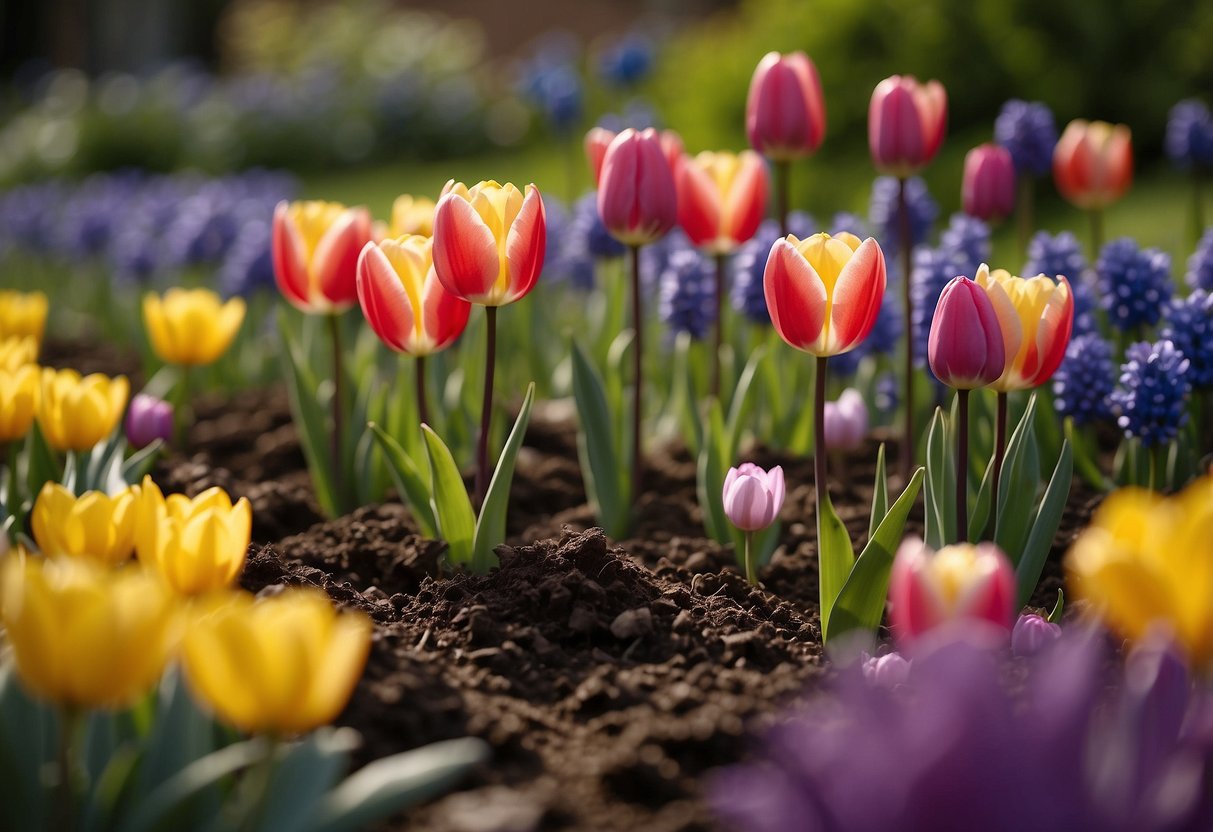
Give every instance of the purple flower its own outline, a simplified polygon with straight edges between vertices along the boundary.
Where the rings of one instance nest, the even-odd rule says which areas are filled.
[[[1055,409],[1063,416],[1072,418],[1077,426],[1106,420],[1110,415],[1109,399],[1115,387],[1117,372],[1112,346],[1097,333],[1091,332],[1074,337],[1067,346],[1065,356],[1052,381]]]
[[[899,202],[899,183],[896,177],[882,175],[874,180],[870,200],[869,219],[886,254],[893,254],[899,250],[901,243],[901,214]],[[906,205],[909,217],[910,235],[913,247],[918,246],[926,241],[939,211],[938,205],[931,195],[924,180],[920,177],[912,177],[906,181]]]
[[[1172,442],[1187,420],[1186,406],[1191,387],[1188,377],[1189,361],[1170,341],[1161,340],[1154,343],[1140,342],[1130,345],[1126,351],[1126,361],[1121,365],[1120,386],[1109,398],[1119,426],[1127,438],[1136,438],[1147,448]]]
[[[1166,153],[1176,166],[1184,170],[1213,168],[1213,116],[1205,102],[1189,99],[1177,103],[1169,112],[1165,141]]]
[[[906,682],[909,676],[910,668],[910,661],[906,659],[899,653],[895,651],[879,656],[866,655],[862,660],[861,669],[865,681],[874,686],[891,689]]]
[[[1201,288],[1213,292],[1213,226],[1204,232],[1195,250],[1188,260],[1187,267],[1186,281],[1191,288]]]
[[[1172,299],[1164,314],[1164,325],[1160,333],[1161,338],[1172,342],[1189,362],[1188,374],[1193,388],[1204,389],[1213,387],[1213,293],[1198,288],[1184,299]]]
[[[660,319],[670,327],[671,333],[688,332],[694,339],[703,339],[708,333],[714,320],[715,304],[715,264],[696,250],[690,248],[672,253],[660,277],[659,302]]]
[[[651,72],[655,61],[654,46],[650,38],[640,33],[633,33],[625,36],[602,53],[598,62],[599,73],[603,80],[610,85],[618,87],[632,87],[643,81]]]
[[[167,442],[171,440],[174,428],[173,420],[174,410],[172,405],[165,401],[145,393],[140,393],[132,397],[125,422],[125,430],[128,443],[135,448],[143,448],[158,440]]]
[[[1051,170],[1053,151],[1058,139],[1058,134],[1053,114],[1046,104],[1039,102],[1028,102],[1017,99],[1011,99],[1005,103],[996,120],[994,129],[996,141],[1010,152],[1017,173],[1038,176],[1045,175]]]
[[[961,213],[957,213],[950,216],[949,227],[941,233],[940,248],[952,255],[960,267],[959,273],[972,278],[981,264],[990,262],[991,256],[991,232],[988,224],[980,219]]]
[[[1144,325],[1153,325],[1158,322],[1165,304],[1170,300],[1173,290],[1170,272],[1171,261],[1169,255],[1156,248],[1141,250],[1132,238],[1121,238],[1107,243],[1102,250],[1096,266],[1100,306],[1107,312],[1110,325],[1121,331],[1128,331]]]
[[[1036,655],[1046,646],[1061,636],[1061,627],[1036,614],[1026,614],[1020,616],[1013,628],[1011,636],[1011,649],[1016,656],[1025,657]]]

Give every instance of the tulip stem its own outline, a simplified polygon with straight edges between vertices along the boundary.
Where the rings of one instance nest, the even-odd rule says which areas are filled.
[[[721,352],[724,341],[724,304],[727,260],[725,254],[717,254],[715,258],[715,301],[714,346],[712,360],[711,395],[719,400],[721,389]]]
[[[782,237],[786,237],[789,233],[788,221],[790,200],[790,163],[784,159],[773,163],[774,170],[776,205],[776,211]]]
[[[340,316],[334,313],[327,316],[329,327],[333,358],[333,383],[332,412],[333,431],[331,436],[330,449],[332,468],[331,484],[335,505],[342,505],[342,440],[344,429],[344,386],[342,356],[342,346]]]
[[[640,498],[643,479],[642,427],[642,406],[643,372],[642,340],[643,325],[640,278],[640,246],[631,246],[629,250],[630,256],[632,305],[634,383],[632,423],[632,486],[631,500],[634,506]]]
[[[1159,490],[1158,486],[1157,471],[1157,457],[1159,454],[1161,445],[1159,448],[1146,448],[1148,467],[1148,490],[1155,491]]]
[[[488,489],[490,475],[488,446],[491,427],[495,365],[497,319],[497,306],[486,306],[487,338],[486,344],[485,377],[480,430],[477,449],[477,465],[475,485],[476,497],[475,504],[478,508],[482,506]]]
[[[426,357],[422,355],[415,358],[415,377],[418,418],[420,424],[429,424],[428,408],[426,390],[426,377],[425,373],[426,363]]]
[[[756,586],[758,583],[756,572],[756,566],[754,560],[754,548],[753,543],[754,535],[753,531],[747,530],[744,534],[744,561],[747,581],[752,585]]]
[[[905,354],[905,374],[903,390],[904,423],[900,455],[900,465],[903,484],[909,482],[914,456],[914,351],[913,310],[911,290],[912,256],[912,236],[907,200],[907,180],[902,176],[899,180],[898,201],[899,231],[902,260],[902,291],[904,312]]]
[[[957,543],[963,543],[968,541],[968,508],[967,504],[968,486],[969,404],[969,390],[960,388],[957,392],[958,410],[956,472],[956,511]]]
[[[1193,244],[1198,243],[1205,229],[1203,187],[1203,175],[1195,172],[1192,177],[1193,189],[1192,219],[1193,223]]]
[[[240,826],[241,830],[255,830],[261,827],[262,819],[267,807],[271,788],[278,750],[282,742],[276,735],[264,737],[267,746],[265,754],[248,775],[251,792],[249,810]]]
[[[1094,263],[1099,257],[1103,246],[1104,236],[1104,223],[1103,210],[1099,208],[1089,209],[1092,251],[1091,256],[1091,262]]]
[[[815,394],[814,403],[814,472],[815,502],[818,530],[818,546],[821,547],[822,506],[828,487],[827,447],[825,427],[826,377],[828,357],[819,355],[816,360]]]
[[[53,811],[56,821],[53,828],[70,832],[76,828],[75,783],[75,766],[76,742],[82,722],[82,713],[72,708],[64,708],[60,713],[60,728],[58,742],[56,764],[58,777],[57,788],[57,797]]]
[[[177,404],[174,411],[174,440],[179,451],[185,452],[187,445],[190,417],[192,413],[191,400],[191,366],[182,364],[180,368],[180,376],[177,389]]]
[[[1005,455],[1008,412],[1008,394],[1004,391],[998,391],[996,399],[996,431],[991,488],[991,504],[990,509],[991,527],[996,530],[999,507],[999,488],[1001,472]]]

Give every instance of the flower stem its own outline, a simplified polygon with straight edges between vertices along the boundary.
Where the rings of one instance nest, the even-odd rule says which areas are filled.
[[[242,820],[239,829],[251,832],[261,827],[261,823],[269,801],[277,754],[282,741],[276,736],[266,736],[267,747],[265,754],[248,775],[252,796],[248,812]]]
[[[828,452],[825,434],[824,406],[826,401],[826,373],[828,360],[827,356],[818,356],[816,360],[816,368],[814,410],[814,470],[815,504],[817,518],[819,546],[820,540],[823,497],[827,497],[828,481],[827,456]]]
[[[643,477],[642,429],[643,375],[643,364],[642,345],[643,321],[641,303],[640,268],[640,246],[631,246],[629,250],[630,254],[632,305],[632,322],[634,337],[633,352],[634,374],[634,388],[632,422],[632,487],[631,500],[634,506],[638,501],[641,493]]]
[[[1148,464],[1148,487],[1151,491],[1155,491],[1159,490],[1157,477],[1158,471],[1157,458],[1160,452],[1161,446],[1154,448],[1145,448]]]
[[[912,238],[907,196],[907,180],[902,176],[899,180],[898,199],[899,233],[903,266],[902,274],[905,344],[905,373],[903,393],[904,420],[902,442],[900,450],[900,467],[903,482],[908,483],[913,465],[914,453],[914,363],[913,310],[911,290],[912,255]]]
[[[477,464],[475,486],[476,497],[475,504],[478,508],[483,505],[490,479],[488,444],[491,427],[495,367],[497,316],[497,306],[486,306],[487,334],[485,368],[485,377],[480,430],[477,449]]]
[[[724,341],[724,330],[723,315],[726,275],[726,254],[717,254],[715,258],[715,299],[714,346],[712,358],[711,395],[719,400],[721,388],[721,352]]]
[[[58,778],[56,786],[57,795],[53,812],[55,822],[52,828],[66,832],[76,829],[75,780],[75,767],[76,743],[82,722],[82,713],[69,707],[60,711],[60,727],[57,750],[56,767]]]
[[[331,483],[333,491],[334,503],[339,506],[342,500],[342,482],[343,476],[342,444],[344,429],[344,388],[341,329],[339,314],[334,313],[327,316],[333,357],[333,367],[332,426],[333,430],[330,441],[330,452],[332,467]]]
[[[788,221],[790,198],[790,163],[785,160],[774,162],[776,209],[777,218],[779,223],[781,236],[785,237],[789,234]]]
[[[754,532],[747,530],[744,534],[744,561],[747,581],[753,586],[758,584],[754,559],[754,548],[753,544]]]
[[[968,541],[968,516],[967,495],[968,491],[969,397],[969,390],[959,389],[957,393],[958,408],[956,490],[956,507],[957,543],[963,543]]]
[[[1192,175],[1193,193],[1192,214],[1193,230],[1193,246],[1199,241],[1205,229],[1203,186],[1203,174],[1196,172]]]
[[[1092,264],[1099,256],[1103,246],[1104,236],[1104,229],[1103,210],[1100,208],[1093,208],[1089,210],[1090,220],[1090,228],[1092,249],[1091,258]]]
[[[992,527],[996,528],[998,514],[1000,477],[1005,455],[1008,409],[1008,394],[1004,391],[998,391],[996,399],[996,436],[995,440],[991,489],[991,503],[990,514]]]
[[[426,366],[426,358],[423,354],[415,359],[415,377],[418,420],[420,424],[429,424],[428,404],[427,403],[425,370]]]
[[[192,382],[190,365],[180,365],[180,376],[176,393],[177,402],[174,412],[174,439],[178,449],[183,452],[186,450],[190,423],[192,421],[191,392]]]

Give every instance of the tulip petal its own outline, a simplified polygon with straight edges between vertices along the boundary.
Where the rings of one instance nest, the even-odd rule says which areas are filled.
[[[813,268],[787,239],[780,239],[771,249],[764,272],[764,292],[772,324],[786,342],[797,349],[812,351],[819,348],[817,344],[826,319],[827,297],[825,286]]]
[[[830,325],[829,342],[833,353],[844,352],[859,344],[869,334],[877,319],[887,283],[886,266],[882,250],[873,238],[867,238],[844,265],[835,283],[830,304]]]
[[[508,272],[508,287],[501,305],[516,301],[528,294],[534,286],[542,270],[546,245],[546,217],[545,208],[539,190],[533,185],[528,185],[525,198],[509,228],[506,243],[506,257]]]
[[[357,261],[363,247],[371,239],[370,216],[364,208],[351,208],[344,211],[319,241],[313,254],[312,262],[314,286],[334,311],[346,308],[356,302],[356,271]]]
[[[491,292],[498,277],[500,268],[498,244],[490,229],[468,201],[456,193],[450,193],[440,200],[435,212],[434,239],[432,251],[434,268],[438,278],[449,292],[471,302],[477,302]]]
[[[715,183],[701,165],[689,160],[680,165],[677,190],[679,223],[693,245],[700,247],[713,244],[721,233],[720,195]]]
[[[766,165],[759,155],[751,151],[744,151],[738,156],[739,166],[728,193],[725,197],[727,208],[725,215],[727,220],[720,234],[735,244],[746,242],[755,235],[765,215],[767,198],[768,181]]]
[[[306,248],[299,230],[289,215],[289,202],[283,201],[276,206],[273,217],[271,250],[275,279],[281,293],[295,306],[307,310],[310,306],[310,298]]]
[[[366,318],[372,329],[383,342],[396,351],[407,352],[414,325],[414,315],[409,298],[395,269],[380,247],[374,243],[367,243],[360,256],[357,268],[357,289],[360,305]]]

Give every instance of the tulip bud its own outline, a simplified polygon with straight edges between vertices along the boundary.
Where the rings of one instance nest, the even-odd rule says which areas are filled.
[[[773,161],[786,162],[812,154],[819,148],[825,135],[826,115],[820,79],[815,64],[805,53],[798,51],[784,55],[774,51],[765,55],[756,68],[749,89],[746,107],[746,130],[751,147]]]
[[[1000,220],[1012,215],[1015,205],[1015,172],[1013,160],[1009,151],[998,145],[987,143],[970,150],[965,159],[962,187],[962,204],[966,214],[987,221]]]
[[[125,376],[110,378],[100,374],[81,375],[71,369],[55,370],[47,368],[42,371],[40,396],[38,400],[37,419],[40,428],[49,445],[58,450],[86,451],[92,448],[112,433],[123,415],[129,393],[129,384]]]
[[[188,366],[205,366],[215,362],[227,351],[243,323],[246,309],[244,301],[240,298],[232,298],[223,303],[216,292],[205,289],[187,289],[171,288],[162,296],[148,292],[143,299],[143,316],[150,343],[155,354],[165,363]]]
[[[92,559],[107,565],[119,564],[133,554],[136,523],[138,488],[127,488],[112,496],[98,491],[89,491],[78,497],[58,483],[48,482],[42,487],[32,511],[31,524],[38,547],[46,556],[66,556]]]
[[[1127,191],[1132,179],[1133,165],[1130,129],[1124,125],[1114,125],[1101,121],[1089,122],[1080,119],[1070,122],[1055,146],[1053,158],[1053,168],[1055,183],[1062,196],[1076,206],[1083,209],[1100,209],[1116,201]]]
[[[158,440],[168,442],[172,439],[174,430],[174,410],[172,405],[168,402],[146,393],[140,393],[133,397],[128,410],[125,426],[127,441],[134,448],[141,449]]]
[[[362,248],[372,237],[372,224],[369,212],[363,207],[348,208],[342,204],[314,201],[288,203],[283,201],[275,209],[272,228],[272,255],[276,282],[284,297],[303,312],[332,314],[344,311],[356,302],[356,262]]]
[[[35,417],[40,394],[41,370],[37,365],[29,364],[11,370],[0,369],[0,444],[17,441],[24,437],[31,427]]]
[[[677,197],[674,176],[661,139],[655,130],[650,129],[640,132],[629,128],[620,134],[610,144],[604,157],[598,182],[598,210],[603,223],[614,237],[627,245],[638,246],[653,242],[662,237],[676,225],[678,214]]]
[[[48,300],[46,295],[41,292],[24,293],[10,290],[0,291],[0,338],[15,337],[32,337],[36,344],[40,344],[43,337],[48,310]]]
[[[37,359],[38,349],[38,342],[31,336],[15,336],[0,337],[0,370],[12,372],[23,366],[35,363]]]
[[[1020,615],[1014,626],[1011,637],[1011,646],[1014,654],[1021,657],[1028,657],[1036,654],[1045,646],[1061,636],[1061,629],[1059,625],[1050,622],[1041,616],[1034,614]]]
[[[947,121],[947,96],[943,85],[933,80],[921,85],[913,76],[895,76],[880,82],[875,89],[870,102],[868,127],[870,151],[876,167],[883,172],[902,178],[908,177],[931,161],[942,144]]]
[[[861,668],[863,678],[870,684],[877,687],[891,690],[907,681],[911,667],[911,661],[906,659],[899,652],[893,652],[880,656],[865,656]]]
[[[900,547],[895,557],[890,577],[890,623],[896,638],[905,643],[946,622],[964,619],[985,621],[1010,631],[1014,609],[1016,585],[1014,572],[1005,554],[992,543],[951,545],[934,552],[918,538],[908,538]]]
[[[767,471],[752,463],[744,463],[738,467],[730,469],[726,476],[723,491],[723,506],[726,517],[738,528],[744,531],[758,531],[770,525],[778,515],[785,497],[785,483],[782,469],[779,465]]]
[[[1005,349],[999,321],[989,297],[982,287],[966,277],[958,276],[948,283],[941,294],[933,316],[929,335],[928,354],[931,370],[942,384],[958,389],[972,389],[988,385],[1000,377],[1005,367]]]
[[[745,151],[740,154],[703,152],[692,158],[684,158],[678,166],[677,187],[679,222],[694,246],[707,249],[711,254],[728,254],[754,236],[764,216],[767,193],[767,171],[762,158],[752,151]]]
[[[869,419],[867,407],[862,395],[853,388],[846,388],[836,402],[826,402],[824,406],[824,429],[827,446],[832,450],[843,451],[855,450],[860,447],[868,431]]]

